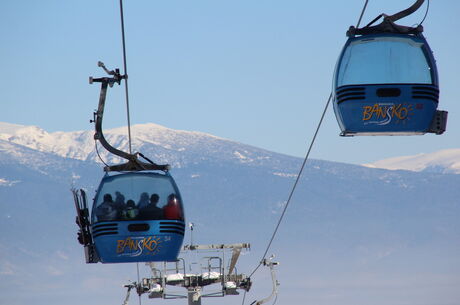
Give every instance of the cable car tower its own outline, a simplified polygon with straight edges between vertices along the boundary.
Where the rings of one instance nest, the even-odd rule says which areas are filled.
[[[351,26],[347,32],[348,39],[345,44],[336,65],[333,82],[333,97],[335,114],[340,127],[342,136],[367,135],[421,135],[427,133],[441,134],[446,130],[447,118],[447,111],[437,110],[439,99],[439,82],[436,64],[433,54],[423,34],[423,28],[421,23],[415,27],[411,27],[399,25],[394,22],[413,13],[423,4],[424,0],[417,0],[411,7],[390,16],[383,13],[362,28]],[[383,21],[377,25],[372,25],[383,16]]]
[[[250,250],[250,243],[222,244],[193,244],[193,223],[190,223],[191,235],[191,243],[183,247],[179,258],[175,261],[156,263],[152,262],[146,263],[150,268],[151,276],[140,279],[136,282],[131,282],[125,286],[127,293],[123,305],[128,305],[131,291],[135,290],[140,298],[143,295],[147,295],[149,299],[187,299],[189,305],[201,305],[202,298],[215,297],[223,297],[233,295],[239,295],[241,290],[246,294],[251,289],[252,283],[250,276],[238,272],[237,263],[241,253]],[[276,277],[275,267],[280,263],[273,261],[274,256],[263,258],[260,264],[269,268],[272,280],[272,291],[270,295],[262,299],[254,301],[250,304],[262,305],[277,297],[279,283]]]
[[[147,263],[152,271],[152,277],[144,278],[138,283],[134,282],[124,286],[128,289],[124,304],[128,304],[130,293],[134,288],[139,296],[146,294],[151,299],[157,298],[170,299],[188,299],[188,305],[200,305],[202,298],[213,297],[223,297],[229,295],[239,295],[238,290],[249,291],[252,284],[250,278],[243,274],[237,272],[236,264],[241,252],[250,249],[250,245],[246,243],[240,243],[236,244],[187,245],[183,247],[183,256],[176,261],[172,262],[154,263]],[[225,257],[229,257],[229,250],[231,254],[227,267],[225,267]],[[186,289],[186,293],[176,290],[179,288]],[[200,256],[204,253],[207,256]],[[200,255],[198,262],[197,255]],[[186,255],[190,259],[185,259]]]

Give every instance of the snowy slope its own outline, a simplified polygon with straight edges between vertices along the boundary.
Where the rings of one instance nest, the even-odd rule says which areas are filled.
[[[62,157],[85,160],[94,147],[94,140],[92,140],[92,133],[88,131],[84,132],[61,132],[49,133],[39,127],[33,126],[26,126],[4,123],[0,123],[0,139],[8,142],[24,146],[38,151],[52,153]]]
[[[53,153],[62,157],[84,160],[89,158],[94,149],[93,131],[57,132],[49,133],[42,129],[35,126],[25,126],[6,123],[0,123],[0,140],[2,140],[28,147],[39,151]],[[133,146],[134,149],[145,144],[153,144],[169,150],[182,150],[187,146],[192,146],[203,139],[208,140],[216,140],[219,138],[199,132],[179,131],[170,129],[153,123],[132,126]],[[103,131],[106,138],[115,148],[128,151],[127,127],[120,127]]]
[[[380,168],[392,170],[407,170],[420,172],[423,171],[441,173],[447,173],[460,174],[460,149],[447,149],[431,153],[421,154],[410,156],[405,156],[381,160],[370,164],[364,164],[364,166],[375,168]]]
[[[266,165],[275,166],[279,161],[274,160],[284,155],[274,153],[200,132],[175,130],[151,123],[131,126],[133,151],[139,151],[158,163],[170,163],[174,168],[179,168],[201,161],[205,158],[216,160],[231,160],[238,164]],[[82,160],[100,162],[95,150],[94,131],[57,132],[49,133],[37,126],[26,126],[0,122],[0,140],[42,152],[54,154],[61,157]],[[460,173],[460,149],[449,149],[431,153],[412,156],[405,156],[387,159],[363,165],[367,167],[397,170],[425,171],[440,173]],[[105,137],[113,146],[124,151],[128,151],[127,127],[105,130]],[[99,151],[104,161],[108,163],[120,162],[100,147]],[[279,171],[280,175],[292,174]]]
[[[158,163],[168,163],[176,168],[195,163],[205,157],[217,160],[232,160],[236,163],[255,164],[272,163],[274,156],[283,158],[281,154],[274,153],[200,132],[183,131],[170,129],[153,123],[134,125],[131,128],[133,152],[138,151]],[[0,140],[30,148],[37,151],[51,153],[61,157],[81,160],[101,162],[95,150],[94,131],[58,132],[49,133],[37,126],[24,126],[5,123],[0,123]],[[104,130],[104,135],[111,145],[124,151],[128,151],[127,127]],[[116,158],[107,153],[99,144],[99,151],[105,163],[115,163],[119,162]]]

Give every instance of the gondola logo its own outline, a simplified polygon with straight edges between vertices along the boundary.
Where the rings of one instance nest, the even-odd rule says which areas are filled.
[[[161,238],[155,236],[151,237],[129,237],[125,239],[121,240],[117,240],[117,247],[116,251],[119,256],[136,257],[142,255],[153,255],[157,254],[160,250],[161,246]]]
[[[380,125],[387,125],[393,122],[399,123],[404,121],[410,118],[413,114],[413,104],[405,104],[383,103],[375,103],[374,105],[368,106],[363,106],[363,113],[362,120],[365,125],[371,124]]]

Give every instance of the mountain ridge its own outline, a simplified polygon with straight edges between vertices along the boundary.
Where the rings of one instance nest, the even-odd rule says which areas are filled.
[[[453,149],[447,149],[429,153],[422,153],[415,155],[403,156],[385,159],[362,165],[371,168],[379,168],[391,170],[407,170],[419,172],[425,171],[428,172],[447,173],[454,174],[460,174],[460,149],[455,148]]]
[[[212,155],[216,158],[231,158],[237,163],[259,164],[276,157],[296,158],[290,156],[262,149],[202,132],[192,131],[176,130],[152,123],[136,124],[131,127],[132,133],[132,146],[138,151],[159,163],[169,163],[175,167],[184,167],[184,162],[189,164],[202,159],[201,155]],[[61,157],[101,163],[100,157],[107,163],[116,163],[121,162],[119,158],[110,154],[103,149],[99,149],[99,153],[95,150],[94,131],[48,132],[36,126],[29,126],[0,122],[0,140],[34,149],[38,151],[52,153]],[[381,168],[391,170],[399,170],[422,171],[442,173],[460,174],[460,149],[447,149],[431,153],[389,158],[361,165],[370,168]],[[105,137],[111,145],[121,150],[128,151],[127,126],[104,130]],[[183,157],[185,149],[194,157]],[[282,173],[281,174],[291,175],[294,173]]]
[[[225,160],[231,159],[236,164],[244,163],[249,164],[255,164],[270,163],[274,157],[293,159],[293,157],[273,152],[208,134],[202,132],[175,130],[151,123],[133,125],[131,128],[133,136],[132,141],[132,146],[157,163],[168,163],[177,168],[182,167],[186,164],[192,164],[204,159]],[[43,152],[51,153],[61,157],[101,163],[100,157],[107,163],[117,163],[121,160],[101,148],[95,151],[94,131],[58,132],[49,133],[38,127],[17,125],[13,128],[7,125],[6,132],[0,124],[0,140]],[[103,133],[110,144],[118,149],[128,151],[128,140],[125,127],[111,128]],[[187,150],[187,154],[183,153]]]

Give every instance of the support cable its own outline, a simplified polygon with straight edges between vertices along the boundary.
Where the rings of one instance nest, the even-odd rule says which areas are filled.
[[[131,128],[130,119],[129,101],[128,86],[128,73],[127,69],[126,50],[125,37],[124,20],[123,7],[122,0],[120,0],[120,10],[122,39],[123,57],[124,70],[125,80],[125,93],[126,105],[127,117],[128,131],[129,153],[132,154]]]
[[[244,305],[247,292],[247,290],[245,290],[243,296],[242,305]]]
[[[97,142],[95,139],[95,148],[97,155],[102,163],[107,167],[109,166],[103,159],[101,155],[100,154],[99,150],[98,149]]]
[[[365,3],[362,10],[356,26],[357,30],[358,29],[360,24],[365,11],[368,3],[368,0],[365,0]]]
[[[252,272],[249,276],[249,279],[256,272],[263,263],[268,252],[275,237],[286,212],[301,176],[307,162],[314,143],[317,137],[317,135],[321,126],[326,112],[330,103],[332,96],[332,92],[331,92],[328,99],[324,109],[320,120],[305,157],[302,165],[298,174],[295,182],[288,197],[287,201],[273,233],[265,251],[262,258],[256,268]],[[244,303],[244,297],[243,300]]]
[[[140,280],[139,264],[137,261],[136,265],[137,269],[137,280],[138,280],[137,282],[139,286]],[[141,295],[138,290],[138,297],[139,305],[142,305]]]
[[[422,20],[419,24],[420,25],[422,25],[427,16],[427,15],[429,11],[430,4],[430,0],[428,0],[427,3],[427,8],[424,16]]]

